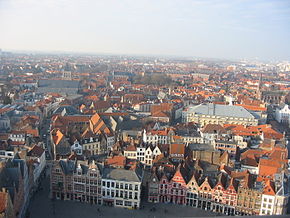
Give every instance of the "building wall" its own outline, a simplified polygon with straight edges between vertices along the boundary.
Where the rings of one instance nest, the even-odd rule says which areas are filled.
[[[51,190],[52,198],[55,198],[63,200],[75,200],[83,202],[98,204],[102,204],[101,180],[100,174],[99,174],[98,170],[93,169],[89,169],[87,173],[83,174],[82,172],[76,171],[75,173],[66,175],[62,172],[61,167],[56,163],[54,163],[51,170]]]
[[[182,122],[186,123],[190,122],[194,122],[198,124],[202,127],[207,125],[208,124],[218,124],[222,125],[226,124],[230,124],[245,125],[254,126],[258,125],[258,120],[256,119],[241,118],[231,117],[230,116],[226,117],[220,116],[204,115],[192,113],[184,112],[182,114]]]
[[[287,209],[289,200],[289,195],[284,196],[280,196],[276,195],[275,197],[275,201],[274,205],[275,205],[273,213],[275,215],[285,215],[287,213]]]
[[[129,159],[137,159],[137,151],[124,151],[124,156]]]
[[[105,152],[101,149],[101,145],[100,141],[96,141],[98,142],[94,142],[84,143],[83,146],[83,150],[85,151],[89,151],[91,155],[95,155],[102,154]]]
[[[261,191],[251,189],[247,188],[239,187],[238,190],[238,198],[236,210],[243,213],[251,215],[257,215],[260,213],[261,201],[262,195]]]
[[[128,182],[116,180],[108,179],[102,179],[102,189],[103,203],[117,207],[132,208],[139,208],[141,199],[140,200],[141,188],[141,182]]]
[[[259,215],[273,215],[275,204],[274,206],[275,202],[275,196],[267,195],[263,194],[262,197],[261,206]]]

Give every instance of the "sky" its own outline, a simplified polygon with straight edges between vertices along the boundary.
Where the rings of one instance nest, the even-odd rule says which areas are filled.
[[[76,52],[111,54],[166,55],[217,58],[236,59],[290,60],[290,0],[0,0],[0,48],[4,50]]]

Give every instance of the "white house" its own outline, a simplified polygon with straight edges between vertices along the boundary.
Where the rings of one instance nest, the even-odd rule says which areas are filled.
[[[154,165],[153,164],[153,161],[156,157],[157,156],[161,154],[162,154],[162,153],[159,147],[157,146],[153,146],[151,145],[147,147],[145,151],[145,157],[144,159],[145,165],[150,166]]]
[[[170,129],[167,128],[163,130],[152,130],[147,132],[145,129],[143,132],[143,142],[146,143],[155,145],[160,144],[168,144],[170,141],[171,136],[174,135],[174,132]]]
[[[14,142],[25,142],[26,137],[26,133],[23,131],[12,131],[9,135],[9,139],[10,139]]]
[[[112,134],[106,134],[107,146],[107,151],[110,151],[115,143],[115,136]]]
[[[83,153],[83,148],[81,144],[76,140],[72,146],[71,147],[71,152],[74,152],[78,155],[82,155]]]
[[[289,195],[288,192],[287,187],[285,187],[285,183],[287,183],[287,181],[281,181],[281,187],[278,182],[275,184],[269,180],[265,184],[262,196],[260,212],[260,215],[282,215],[286,214]],[[284,177],[282,172],[281,176]]]
[[[136,145],[129,145],[124,151],[124,156],[129,159],[137,159],[137,150],[135,146]]]
[[[280,123],[284,123],[289,125],[290,123],[290,112],[289,105],[286,104],[282,107],[278,107],[275,112],[275,119]]]
[[[5,159],[10,158],[14,158],[14,154],[15,155],[13,151],[0,150],[0,158],[4,158]]]
[[[105,168],[103,171],[102,182],[102,189],[103,205],[109,205],[117,207],[130,208],[139,208],[141,199],[140,200],[141,189],[142,175],[138,175],[135,171],[130,170],[120,169]]]
[[[141,163],[145,164],[145,155],[146,147],[145,147],[141,145],[140,145],[136,148],[137,150],[137,161],[138,159]]]
[[[38,182],[41,174],[43,171],[46,165],[45,150],[41,147],[36,145],[35,144],[29,152],[28,150],[27,156],[29,159],[34,161],[33,166],[34,185],[35,184],[37,185]]]
[[[10,121],[9,117],[5,114],[4,115],[0,115],[0,130],[3,131],[10,131],[11,129]]]

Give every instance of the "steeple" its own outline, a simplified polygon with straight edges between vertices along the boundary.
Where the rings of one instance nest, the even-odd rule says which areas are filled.
[[[63,75],[62,76],[63,80],[71,80],[72,78],[71,67],[67,62],[63,70]]]

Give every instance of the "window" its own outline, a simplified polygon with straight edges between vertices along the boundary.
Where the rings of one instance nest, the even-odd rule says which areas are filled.
[[[262,210],[262,214],[265,214],[265,210]]]
[[[116,200],[116,205],[123,205],[123,201],[119,200]]]
[[[269,203],[272,203],[272,199],[269,199]]]
[[[125,201],[125,206],[132,206],[132,202],[128,201]]]

